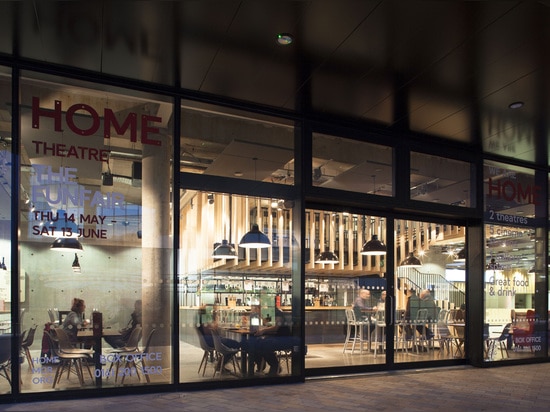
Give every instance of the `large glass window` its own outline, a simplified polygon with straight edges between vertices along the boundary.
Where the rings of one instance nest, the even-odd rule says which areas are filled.
[[[1,109],[0,114],[0,161],[0,281],[0,394],[11,393],[11,387],[6,376],[12,377],[9,366],[11,352],[10,348],[11,342],[10,338],[18,331],[12,329],[11,320],[11,275],[12,271],[11,252],[12,248],[11,235],[12,208],[11,203],[14,191],[12,180],[12,151],[11,113],[6,109]],[[0,100],[6,108],[11,107],[11,82],[6,69],[0,67]],[[24,288],[24,281],[21,285],[22,289],[21,299],[25,301]],[[23,203],[27,202],[27,198],[23,197]],[[23,324],[22,329],[26,326],[28,322]]]
[[[299,256],[299,225],[295,221],[293,194],[294,177],[294,126],[283,120],[184,101],[181,109],[182,127],[180,163],[181,178],[180,203],[180,240],[178,284],[180,315],[180,376],[182,382],[262,378],[271,375],[299,375],[301,362],[300,321],[295,303],[300,284],[295,263]]]
[[[486,361],[529,358],[541,355],[546,337],[545,315],[546,308],[541,310],[539,303],[544,301],[534,285],[545,277],[544,270],[536,270],[540,265],[541,256],[537,255],[537,246],[545,239],[538,239],[536,206],[545,200],[540,198],[540,189],[535,183],[533,170],[490,162],[486,162],[484,173],[486,261],[485,270],[485,329]]]
[[[414,200],[465,207],[473,207],[472,196],[470,176],[470,164],[466,162],[415,152],[411,152],[410,179],[410,198]]]
[[[30,346],[29,365],[21,365],[23,392],[150,384],[171,382],[171,309],[172,249],[171,171],[172,141],[170,125],[172,105],[162,98],[118,89],[100,90],[98,86],[51,77],[38,78],[26,72],[21,82],[21,188],[23,196],[20,206],[20,269],[25,278],[25,326],[38,325],[34,342]],[[62,350],[66,346],[88,349],[78,360],[67,358]],[[126,345],[133,347],[129,351],[119,348]]]
[[[292,222],[293,202],[277,202],[269,198],[242,196],[221,193],[181,190],[181,240],[179,281],[178,285],[180,312],[180,345],[181,353],[180,374],[183,382],[203,380],[260,378],[273,375],[300,374],[299,362],[293,362],[293,356],[301,356],[298,324],[294,322],[292,298],[293,280],[291,267],[296,246]]]
[[[318,186],[348,191],[372,194],[380,196],[393,196],[393,151],[390,147],[327,135],[314,132],[312,146],[312,181],[314,186]]]

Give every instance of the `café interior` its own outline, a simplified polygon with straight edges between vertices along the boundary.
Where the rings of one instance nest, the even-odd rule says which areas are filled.
[[[547,359],[548,298],[547,294],[548,196],[548,178],[546,160],[543,168],[498,153],[484,156],[478,146],[411,133],[409,140],[376,124],[332,121],[236,101],[105,78],[66,69],[38,70],[29,63],[16,72],[0,65],[0,98],[4,105],[0,125],[0,247],[0,395],[5,396],[59,396],[84,393],[125,394],[144,389],[207,389],[243,384],[299,382],[311,377],[460,365],[491,366]],[[63,333],[76,298],[86,303],[74,341],[67,341]],[[138,303],[143,307],[138,327],[133,327],[121,347],[111,343],[126,334]],[[392,111],[380,102],[379,116]]]

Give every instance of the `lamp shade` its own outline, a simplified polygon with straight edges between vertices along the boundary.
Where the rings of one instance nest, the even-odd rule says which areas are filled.
[[[259,226],[257,224],[253,224],[251,230],[242,237],[238,247],[247,248],[266,248],[271,246],[269,238],[263,233],[259,230]]]
[[[227,239],[223,239],[221,244],[217,243],[214,245],[214,249],[212,257],[216,259],[234,259],[238,258],[234,245],[230,244]]]
[[[50,250],[54,250],[63,252],[64,251],[68,251],[83,250],[82,244],[80,243],[78,239],[74,238],[58,238],[50,245]]]
[[[332,252],[327,249],[323,252],[319,253],[315,258],[315,263],[330,264],[335,264],[339,263],[339,260],[335,253]]]
[[[466,253],[465,248],[462,248],[457,254],[455,259],[453,260],[456,262],[461,262],[465,261],[466,257]]]
[[[421,267],[422,263],[418,258],[414,256],[413,252],[410,252],[407,258],[403,260],[400,264],[400,266],[415,267]]]
[[[387,251],[386,245],[381,241],[379,240],[377,235],[373,235],[371,240],[370,240],[364,244],[361,251],[361,255],[385,255]]]

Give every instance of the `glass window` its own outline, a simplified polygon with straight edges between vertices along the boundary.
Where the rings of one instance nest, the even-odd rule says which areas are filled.
[[[314,133],[312,147],[313,152],[312,165],[312,181],[314,186],[318,186],[335,189],[386,196],[393,196],[393,150],[389,147],[342,138],[318,133]]]
[[[465,207],[473,207],[470,177],[470,164],[466,162],[415,152],[411,152],[410,179],[410,198],[414,200]]]
[[[26,318],[39,324],[36,340],[30,348],[34,366],[22,368],[22,391],[31,392],[58,389],[89,389],[121,385],[144,385],[171,382],[171,282],[172,262],[171,239],[173,223],[170,194],[172,185],[171,176],[172,137],[170,127],[172,104],[160,97],[51,77],[37,77],[27,72],[21,80],[21,189],[24,197],[20,205],[20,266],[27,283],[25,300]],[[62,355],[65,334],[69,345],[81,346],[91,351],[81,358],[84,365],[83,375],[61,372],[70,369],[71,360]],[[134,346],[145,355],[139,359],[118,348],[126,344]],[[46,346],[41,344],[44,330],[53,337]]]
[[[486,161],[484,176],[486,257],[485,274],[485,325],[486,361],[498,361],[510,359],[521,359],[540,356],[546,335],[546,327],[542,327],[546,315],[539,306],[542,299],[536,291],[535,284],[539,281],[536,269],[544,258],[544,254],[537,254],[537,245],[546,240],[538,238],[536,206],[545,200],[540,198],[540,189],[535,183],[534,174],[532,170]]]
[[[11,114],[7,109],[0,109],[0,118],[4,120],[0,122],[0,253],[0,373],[0,394],[11,393],[11,387],[3,372],[7,373],[11,380],[11,372],[8,366],[11,352],[10,347],[11,343],[10,339],[16,331],[12,330],[11,319],[11,275],[12,271],[11,256],[12,245],[11,238],[11,203],[14,191],[12,181],[12,146]],[[0,67],[0,98],[5,108],[11,107],[11,80],[7,69]],[[21,285],[21,301],[25,300],[24,276]],[[22,326],[22,332],[29,323],[25,321]],[[24,197],[21,201],[26,202],[28,198]]]
[[[293,201],[277,201],[267,198],[208,192],[181,190],[181,231],[180,270],[178,288],[180,315],[181,381],[186,382],[220,379],[226,380],[258,378],[273,375],[299,374],[300,362],[294,362],[293,356],[301,357],[298,323],[294,321],[292,264],[296,245],[293,227]]]
[[[184,102],[182,109],[182,129],[180,163],[180,171],[184,172],[235,178],[289,185],[294,185],[294,126],[289,122],[285,123],[279,119],[275,119],[268,116],[253,115],[235,110],[225,110],[221,112],[219,107]]]

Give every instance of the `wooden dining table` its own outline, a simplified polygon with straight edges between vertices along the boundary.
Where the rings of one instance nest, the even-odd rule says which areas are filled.
[[[86,347],[91,345],[94,351],[94,373],[96,386],[102,386],[102,379],[104,375],[103,366],[101,361],[102,349],[102,338],[109,336],[121,336],[120,332],[116,329],[106,328],[102,328],[100,333],[99,329],[83,328],[77,332],[77,339],[79,343]]]

